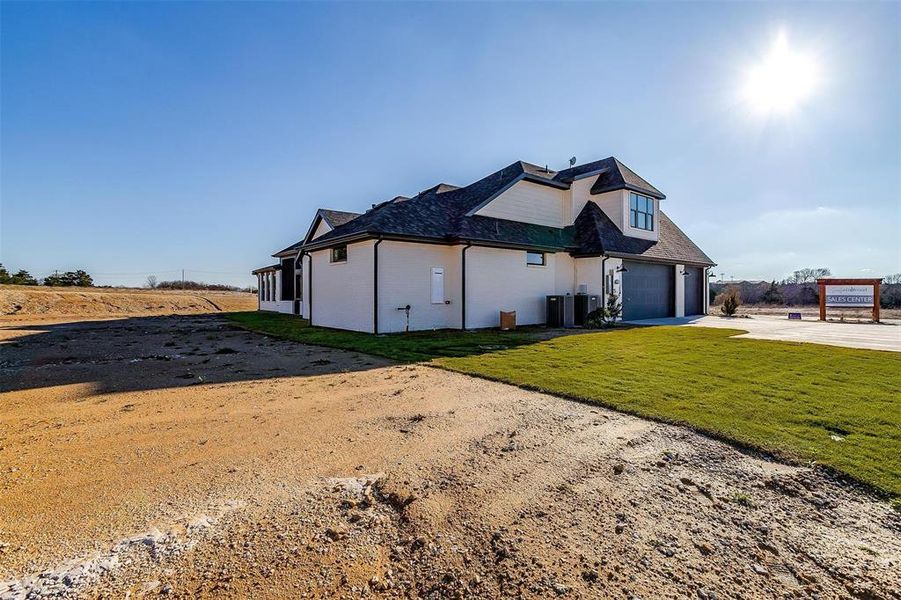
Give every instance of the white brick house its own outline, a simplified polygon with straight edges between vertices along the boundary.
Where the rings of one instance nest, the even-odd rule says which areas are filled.
[[[589,294],[604,299],[612,290],[621,297],[626,320],[706,313],[707,303],[707,269],[715,264],[659,209],[665,195],[613,157],[557,172],[519,161],[463,188],[441,184],[408,198],[400,196],[375,206],[361,214],[321,209],[317,212],[303,240],[274,254],[279,263],[253,271],[258,276],[260,309],[300,315],[321,326],[377,333],[411,330],[497,327],[501,310],[516,310],[518,324],[545,324],[547,317],[547,296]]]

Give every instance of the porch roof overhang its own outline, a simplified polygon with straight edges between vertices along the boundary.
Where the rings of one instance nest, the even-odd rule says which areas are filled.
[[[256,269],[251,272],[254,275],[264,273],[277,271],[281,269],[281,264],[274,264],[276,265],[271,265],[263,267]]]

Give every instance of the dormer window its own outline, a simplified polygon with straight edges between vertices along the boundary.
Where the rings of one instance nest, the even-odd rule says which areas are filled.
[[[654,231],[654,199],[634,193],[630,193],[630,225],[634,228],[650,231]]]

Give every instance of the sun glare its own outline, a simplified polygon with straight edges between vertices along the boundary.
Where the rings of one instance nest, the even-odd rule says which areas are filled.
[[[784,114],[791,113],[814,93],[819,85],[820,75],[820,68],[813,56],[795,50],[790,47],[785,31],[779,33],[768,53],[760,62],[749,69],[743,91],[744,100],[757,112],[765,114]]]

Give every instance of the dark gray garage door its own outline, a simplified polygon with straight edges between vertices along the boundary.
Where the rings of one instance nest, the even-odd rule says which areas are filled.
[[[685,267],[685,286],[684,290],[685,304],[685,316],[703,314],[703,271],[701,268],[689,267]]]
[[[627,271],[622,273],[623,295],[623,320],[633,320],[670,317],[674,315],[674,278],[675,270],[674,266],[628,261],[622,262]]]

